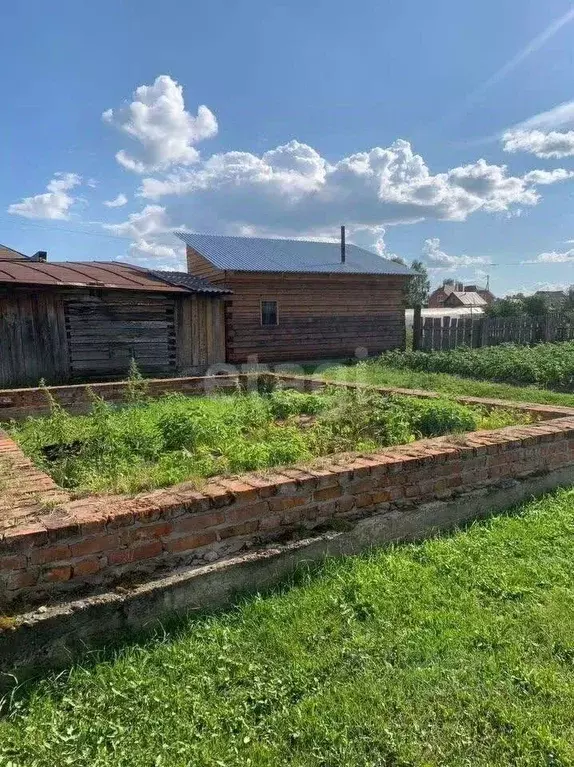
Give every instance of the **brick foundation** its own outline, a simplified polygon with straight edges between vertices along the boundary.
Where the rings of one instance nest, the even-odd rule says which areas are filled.
[[[113,382],[56,386],[0,390],[0,420],[7,421],[11,419],[18,420],[31,416],[40,416],[50,413],[50,404],[48,392],[54,400],[68,411],[75,414],[87,412],[92,405],[91,392],[113,405],[125,402],[130,385],[125,381]],[[188,395],[204,395],[213,392],[232,392],[246,386],[249,376],[244,374],[205,377],[204,376],[158,379],[146,379],[147,394],[151,397],[157,397],[170,393],[182,393]]]
[[[574,410],[462,397],[465,402],[525,409],[544,419],[532,425],[427,440],[360,455],[334,455],[313,465],[245,475],[239,478],[214,478],[199,492],[188,483],[134,496],[94,496],[72,502],[49,477],[35,468],[14,443],[4,436],[0,442],[0,464],[15,468],[0,513],[0,607],[5,609],[13,603],[32,604],[79,592],[89,592],[184,565],[206,565],[251,548],[330,528],[339,529],[374,515],[408,515],[425,503],[448,500],[477,489],[501,487],[510,480],[523,480],[574,465]],[[315,388],[323,383],[282,377],[284,384]],[[188,391],[203,391],[203,379],[183,379],[195,381]],[[173,391],[174,381],[161,382]],[[237,377],[223,385],[237,386]],[[436,396],[425,392],[417,392],[417,396]],[[53,387],[68,390],[77,387]]]

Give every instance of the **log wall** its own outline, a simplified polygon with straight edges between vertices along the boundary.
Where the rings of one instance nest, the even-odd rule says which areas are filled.
[[[373,355],[389,349],[405,347],[404,291],[405,277],[315,274],[249,274],[227,273],[225,284],[233,290],[232,300],[226,303],[227,345],[227,358],[230,363],[241,363],[251,356],[257,356],[260,361],[302,360],[335,357],[353,357],[356,353]],[[274,300],[278,302],[278,326],[261,326],[261,300]]]
[[[0,293],[0,386],[37,385],[42,377],[49,384],[125,377],[132,357],[145,375],[168,375],[201,373],[211,364],[225,361],[225,339],[223,302],[220,298],[168,293],[93,289],[39,289],[12,287]]]

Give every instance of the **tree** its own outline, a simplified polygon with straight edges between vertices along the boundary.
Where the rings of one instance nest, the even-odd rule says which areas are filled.
[[[566,297],[564,301],[563,311],[569,313],[574,313],[574,285],[571,285],[568,289],[566,293]]]
[[[526,296],[523,300],[523,309],[525,314],[535,317],[544,315],[548,313],[548,302],[544,296],[534,295]]]
[[[427,270],[425,266],[422,262],[415,259],[413,260],[410,268],[416,275],[410,278],[406,293],[406,303],[408,308],[413,308],[416,306],[422,306],[428,303],[430,287],[430,282]]]
[[[484,311],[487,316],[494,317],[508,317],[519,316],[524,313],[524,307],[523,300],[511,297],[505,297],[507,298],[500,299],[487,306]]]

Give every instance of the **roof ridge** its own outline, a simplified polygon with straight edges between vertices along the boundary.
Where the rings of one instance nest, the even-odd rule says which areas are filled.
[[[339,244],[340,240],[335,238],[330,240],[307,238],[285,237],[268,237],[249,235],[229,235],[216,233],[196,232],[187,232],[184,230],[178,230],[173,232],[178,238],[184,241],[185,236],[190,235],[202,237],[238,239],[247,240],[255,240],[279,242],[311,242],[317,244]],[[359,246],[347,240],[347,246],[352,245],[355,247]]]
[[[362,247],[353,243],[348,244],[346,253],[347,259],[342,262],[340,254],[340,243],[335,241],[283,238],[272,238],[237,235],[214,235],[185,232],[180,230],[174,233],[187,245],[194,249],[216,268],[225,271],[279,273],[361,275],[393,275],[412,276],[412,271],[405,265],[396,263]]]

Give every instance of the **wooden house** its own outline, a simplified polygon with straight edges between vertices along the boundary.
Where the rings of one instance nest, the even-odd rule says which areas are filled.
[[[444,308],[477,308],[484,309],[487,305],[486,301],[477,291],[451,291],[446,298],[443,304]]]
[[[457,282],[447,283],[445,282],[433,291],[430,295],[428,301],[428,308],[459,307],[467,305],[463,302],[458,301],[456,297],[449,299],[450,295],[454,293],[458,295],[463,293],[476,294],[483,299],[486,305],[490,305],[496,300],[489,288],[481,288],[475,285],[463,285],[463,283]]]
[[[183,233],[178,235],[186,243],[188,272],[232,291],[232,295],[226,303],[226,342],[228,363],[241,363],[252,360],[272,362],[351,357],[364,354],[373,355],[393,348],[405,348],[405,311],[404,292],[411,272],[407,267],[345,242],[343,228],[341,242],[329,242],[206,235]]]
[[[209,365],[225,361],[224,305],[225,289],[186,274],[170,273],[169,281],[159,272],[152,272],[126,264],[95,262],[46,262],[44,252],[30,258],[4,247],[0,251],[0,386],[37,385],[41,378],[52,384],[71,381],[98,380],[125,377],[132,357],[144,373],[157,376],[203,373]]]

